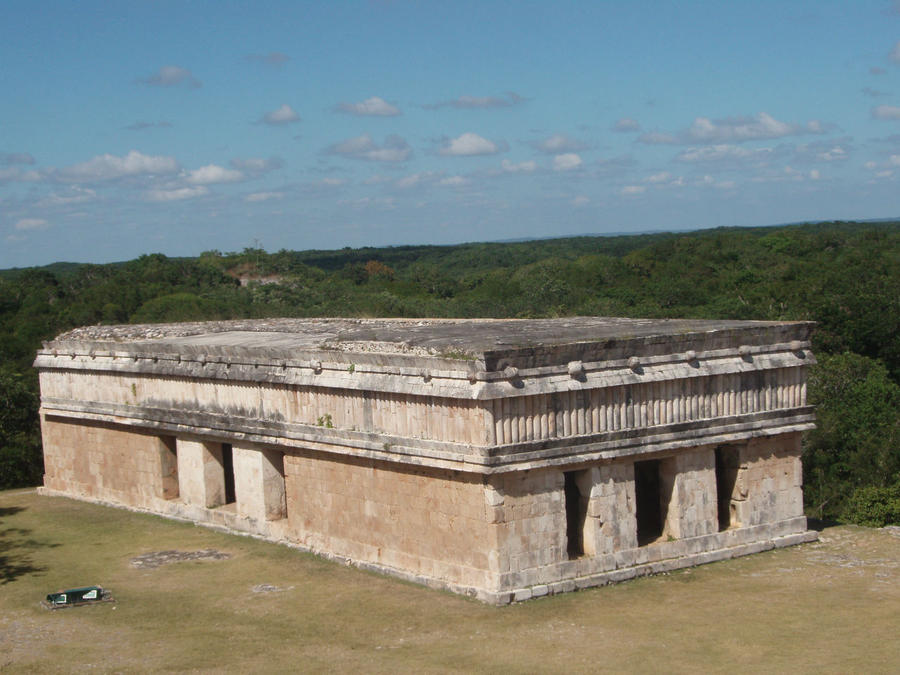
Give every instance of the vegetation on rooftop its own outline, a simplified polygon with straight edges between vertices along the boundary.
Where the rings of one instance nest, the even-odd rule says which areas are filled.
[[[819,517],[861,520],[855,513],[893,513],[890,507],[859,508],[860,499],[890,499],[892,486],[900,485],[900,223],[827,223],[765,228],[723,228],[696,232],[604,237],[578,237],[507,243],[269,252],[251,248],[238,252],[207,251],[195,258],[171,258],[155,253],[126,262],[106,265],[59,263],[41,268],[0,270],[0,488],[38,484],[42,473],[37,410],[37,380],[30,366],[41,341],[81,325],[283,317],[552,317],[584,315],[672,318],[811,320],[818,322],[813,345],[821,364],[812,371],[810,397],[818,405],[819,429],[807,437],[804,453],[805,499],[809,512]]]

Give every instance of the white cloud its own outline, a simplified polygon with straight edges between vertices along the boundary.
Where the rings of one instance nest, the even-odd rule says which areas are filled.
[[[231,167],[245,173],[257,175],[278,169],[282,167],[284,163],[280,157],[274,157],[267,158],[234,158],[229,163]]]
[[[285,195],[281,192],[258,192],[249,194],[244,197],[244,201],[252,203],[255,202],[263,202],[265,201],[282,199]]]
[[[504,159],[501,164],[502,170],[508,173],[530,173],[535,171],[537,167],[536,161],[531,160],[518,163],[514,163],[506,159]]]
[[[581,207],[586,205],[590,203],[590,199],[586,196],[580,194],[571,200],[571,204],[576,207]]]
[[[203,85],[188,69],[172,65],[167,65],[162,67],[155,73],[147,77],[140,79],[139,82],[153,86],[160,86],[167,87],[184,85],[189,88],[198,88]]]
[[[639,123],[635,120],[631,118],[621,118],[614,123],[613,127],[613,131],[624,133],[640,131],[641,128]]]
[[[583,142],[570,138],[562,134],[555,134],[547,138],[534,144],[536,148],[542,152],[549,154],[555,154],[578,151],[583,149],[587,146]]]
[[[433,172],[427,171],[413,174],[404,177],[396,181],[394,185],[398,188],[405,189],[411,188],[423,183],[432,181],[438,175]]]
[[[809,178],[812,180],[816,180],[820,179],[820,173],[818,170],[814,169],[809,171]]]
[[[15,229],[19,231],[24,231],[46,229],[49,225],[47,221],[43,219],[33,218],[24,218],[15,223]]]
[[[242,180],[244,177],[243,173],[239,171],[222,167],[214,164],[210,164],[189,172],[186,179],[188,183],[196,185],[204,185],[235,182]]]
[[[739,117],[714,120],[698,116],[685,135],[688,141],[698,143],[716,143],[725,141],[738,142],[781,138],[787,136],[810,133],[823,133],[822,123],[814,119],[804,125],[790,124],[777,120],[765,112],[760,112],[754,117]]]
[[[888,105],[880,105],[872,108],[871,115],[873,119],[890,120],[900,120],[900,107]]]
[[[898,41],[893,48],[889,54],[889,60],[896,62],[900,62],[900,41]]]
[[[411,156],[411,149],[406,141],[402,137],[395,135],[387,136],[382,146],[378,146],[368,134],[346,140],[329,147],[326,152],[350,158],[363,160],[385,162],[400,162],[405,161]]]
[[[88,202],[96,199],[96,191],[75,185],[68,188],[64,194],[50,194],[40,201],[38,205],[45,206],[63,206],[73,204]]]
[[[670,172],[662,172],[657,174],[651,175],[644,179],[644,182],[652,184],[657,184],[670,182],[671,176]]]
[[[623,187],[620,191],[621,195],[628,196],[638,195],[645,192],[646,188],[645,186],[637,185],[628,185]]]
[[[583,163],[579,155],[574,153],[565,153],[556,156],[553,160],[553,169],[556,171],[567,171],[579,168]]]
[[[849,156],[846,150],[840,146],[835,146],[827,150],[816,155],[817,159],[827,162],[840,161],[846,160]]]
[[[449,140],[439,152],[443,155],[454,156],[471,156],[496,154],[501,151],[497,144],[474,133],[467,132],[454,139]]]
[[[291,124],[299,121],[300,117],[292,107],[285,103],[278,107],[278,108],[263,115],[259,122],[275,126],[281,126]]]
[[[493,96],[478,97],[466,95],[461,96],[456,99],[436,103],[423,106],[427,109],[435,109],[445,107],[450,107],[463,109],[482,108],[499,108],[515,106],[527,100],[514,92],[509,92],[504,95],[499,97]]]
[[[341,112],[359,116],[396,116],[402,114],[398,108],[379,97],[370,97],[364,101],[356,103],[351,103],[343,102],[337,105],[336,109]]]
[[[765,112],[761,112],[754,116],[732,117],[714,120],[706,117],[697,117],[689,128],[676,134],[657,132],[651,132],[641,135],[638,140],[647,144],[709,144],[736,143],[759,140],[768,140],[797,135],[826,133],[826,125],[815,119],[802,124],[787,123],[778,120]]]
[[[61,180],[75,182],[85,182],[113,180],[131,176],[169,174],[179,170],[178,162],[172,157],[146,155],[133,150],[123,157],[106,154],[95,157],[85,162],[61,169],[53,173]]]
[[[442,186],[455,187],[460,187],[468,184],[470,181],[464,177],[458,175],[454,175],[442,179],[437,183]]]
[[[691,163],[700,162],[714,162],[726,160],[747,160],[767,158],[773,152],[771,148],[764,148],[750,149],[728,144],[721,144],[696,148],[691,148],[678,154],[675,159],[678,161]]]
[[[163,189],[151,190],[146,193],[147,201],[160,202],[176,201],[204,196],[210,193],[208,188],[203,185],[193,187],[186,187],[171,189]]]

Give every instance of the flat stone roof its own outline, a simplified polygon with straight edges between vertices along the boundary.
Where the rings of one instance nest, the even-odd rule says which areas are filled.
[[[620,350],[626,343],[637,353],[659,352],[678,348],[707,349],[798,340],[807,341],[812,322],[784,322],[676,319],[641,319],[598,317],[569,317],[546,319],[272,319],[83,327],[61,334],[48,348],[75,343],[112,346],[123,350],[197,353],[202,350],[281,355],[291,352],[327,352],[333,356],[356,354],[474,360],[482,361],[490,371],[503,359],[505,363],[528,367],[577,358],[596,358],[604,352]]]

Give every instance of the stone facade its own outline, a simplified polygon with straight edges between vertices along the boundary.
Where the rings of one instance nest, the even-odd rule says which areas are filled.
[[[423,583],[501,604],[812,540],[802,510],[800,438],[814,421],[806,400],[809,323],[668,321],[578,318],[528,321],[290,320],[79,329],[50,342],[38,353],[46,473],[43,491],[143,510],[253,534]]]

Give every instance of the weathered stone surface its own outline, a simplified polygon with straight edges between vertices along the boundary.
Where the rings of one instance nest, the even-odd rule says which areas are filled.
[[[802,509],[800,433],[813,425],[805,387],[810,323],[631,320],[584,317],[559,320],[278,320],[84,328],[62,335],[39,352],[46,475],[45,491],[167,515],[280,541],[335,559],[503,604],[809,540]],[[656,467],[656,479],[640,488],[659,490],[660,529],[639,541],[635,461]]]

